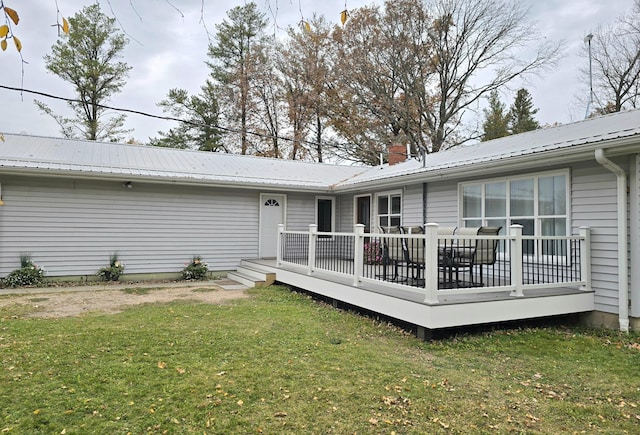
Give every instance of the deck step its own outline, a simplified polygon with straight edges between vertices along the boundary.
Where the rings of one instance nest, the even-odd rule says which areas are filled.
[[[261,281],[264,281],[266,285],[271,285],[275,280],[275,273],[271,273],[259,270],[255,268],[250,265],[242,265],[237,268],[236,272],[247,277],[251,277]]]
[[[251,288],[264,286],[264,281],[261,281],[254,278],[244,276],[244,275],[232,271],[227,273],[227,278],[237,282]]]
[[[257,269],[251,265],[243,264],[238,267],[236,271],[229,272],[227,275],[228,278],[238,282],[251,288],[272,285],[275,281],[275,274],[273,273],[262,271]]]
[[[273,267],[267,266],[257,263],[255,263],[250,260],[242,260],[240,265],[237,269],[238,272],[243,272],[250,269],[249,276],[254,276],[258,277],[262,280],[264,280],[266,285],[272,285],[276,280],[276,274]]]

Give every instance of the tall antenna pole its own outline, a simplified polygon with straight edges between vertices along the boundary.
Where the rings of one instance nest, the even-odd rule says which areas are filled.
[[[585,37],[584,42],[588,44],[589,68],[589,98],[585,114],[585,120],[589,116],[591,104],[593,103],[593,92],[592,69],[592,58],[591,45],[591,41],[594,35],[590,33]]]

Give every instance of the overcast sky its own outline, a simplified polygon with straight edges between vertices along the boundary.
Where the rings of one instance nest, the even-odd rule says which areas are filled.
[[[208,75],[208,69],[205,64],[208,41],[201,19],[203,2],[199,0],[100,0],[103,12],[117,18],[122,29],[131,40],[124,52],[124,60],[132,67],[126,86],[108,104],[113,106],[162,115],[161,110],[156,105],[171,88],[182,88],[196,94]],[[532,95],[534,104],[539,110],[536,117],[542,124],[565,123],[582,119],[586,108],[576,103],[578,95],[585,92],[587,84],[581,83],[578,68],[588,61],[579,55],[584,46],[584,37],[599,25],[612,23],[616,17],[631,9],[633,0],[529,0],[531,15],[538,25],[540,37],[562,42],[564,53],[556,68],[541,77],[535,77],[524,83],[515,81],[513,88],[525,86]],[[56,0],[38,0],[38,6],[17,0],[5,0],[5,5],[16,9],[22,19],[13,31],[23,43],[24,71],[24,88],[70,98],[75,97],[71,86],[45,69],[43,59],[57,39],[56,20]],[[39,112],[30,94],[0,89],[0,132],[60,136],[59,128],[53,119]],[[315,12],[336,23],[345,5],[344,0],[256,0],[257,5],[281,28],[300,23],[301,16],[309,17]],[[0,56],[0,85],[21,87],[21,62],[12,43]],[[167,130],[174,125],[167,121],[155,120],[137,115],[128,115],[126,127],[133,129],[132,137],[144,143],[159,130]],[[226,11],[245,2],[241,1],[204,0],[204,20],[209,31],[214,34],[216,25],[226,17]],[[67,18],[94,1],[73,0],[57,0],[61,14]],[[69,114],[64,102],[40,98],[56,112]],[[346,0],[348,9],[380,2]],[[513,95],[504,93],[503,102],[511,104]],[[284,30],[271,27],[282,35]]]

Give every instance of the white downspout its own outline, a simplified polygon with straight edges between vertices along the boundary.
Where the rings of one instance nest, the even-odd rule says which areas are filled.
[[[627,224],[626,220],[627,216],[627,197],[626,199],[627,185],[626,174],[624,170],[607,158],[603,149],[597,149],[595,152],[595,158],[597,162],[607,169],[615,174],[617,179],[617,198],[618,252],[618,292],[619,314],[619,326],[621,331],[625,332],[629,332],[629,308],[628,275]]]

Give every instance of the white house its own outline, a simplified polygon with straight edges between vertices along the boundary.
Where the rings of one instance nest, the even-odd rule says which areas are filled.
[[[193,255],[201,255],[213,270],[230,271],[240,267],[243,260],[278,257],[278,261],[255,263],[251,268],[274,272],[278,280],[412,322],[423,328],[432,328],[583,311],[592,323],[640,330],[640,111],[630,111],[453,149],[394,164],[368,168],[320,164],[119,144],[78,141],[8,134],[0,142],[0,277],[18,267],[20,254],[28,254],[46,269],[48,276],[93,276],[115,252],[126,265],[126,274],[178,273]],[[414,226],[432,222],[447,227],[500,226],[501,262],[508,261],[508,270],[488,272],[511,276],[510,281],[471,290],[437,288],[437,256],[421,260],[424,278],[415,285],[378,282],[379,272],[364,277],[358,245],[374,239],[357,235],[361,223],[367,231],[393,225]],[[520,268],[529,269],[538,240],[579,241],[581,258],[562,263],[581,264],[578,277],[553,284],[572,291],[538,292],[541,282],[525,284]],[[284,237],[300,237],[325,246],[337,244],[344,232],[351,269],[336,272],[309,261],[318,261],[310,248],[302,269],[286,259]],[[517,264],[508,246],[523,245],[528,263]],[[517,223],[529,245],[512,233]],[[310,280],[324,283],[321,291]],[[318,239],[313,232],[330,233]],[[566,255],[553,254],[554,261]],[[429,235],[411,236],[428,240]]]

